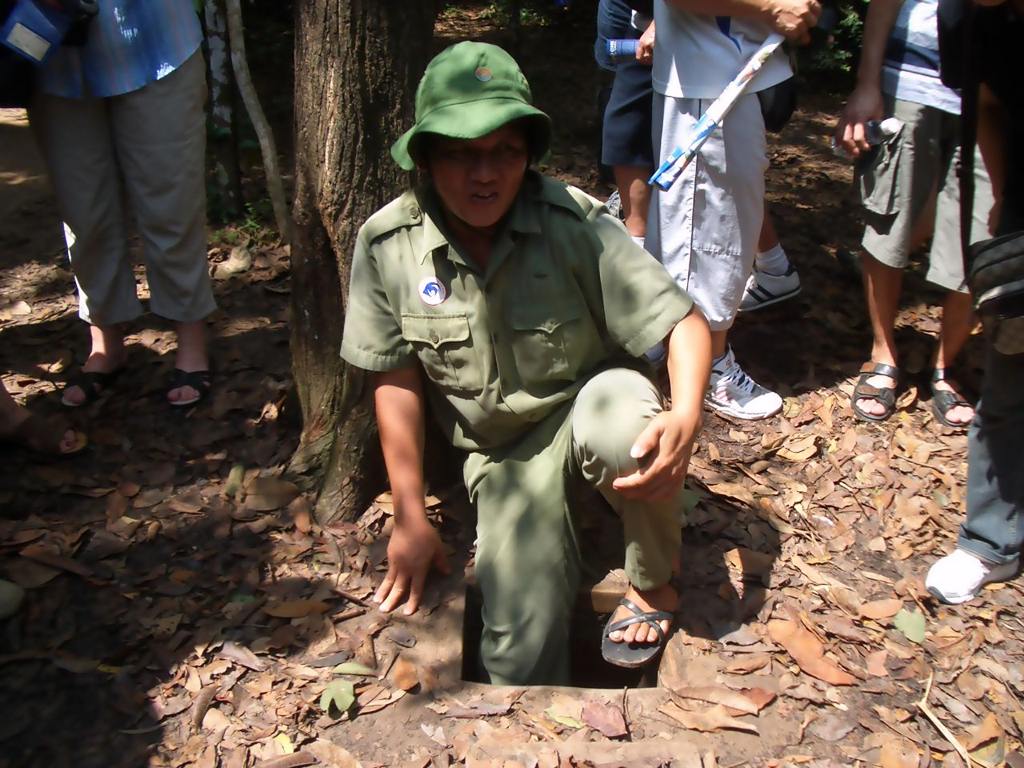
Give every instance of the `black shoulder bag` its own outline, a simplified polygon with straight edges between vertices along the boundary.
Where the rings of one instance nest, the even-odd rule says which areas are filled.
[[[961,241],[965,262],[965,273],[968,286],[973,296],[974,307],[982,323],[985,333],[995,350],[1005,355],[1024,354],[1024,232],[1019,231],[971,244],[970,239],[974,191],[974,162],[980,77],[974,41],[974,21],[976,10],[971,3],[967,3],[965,22],[963,26],[964,76],[962,95],[961,188]]]

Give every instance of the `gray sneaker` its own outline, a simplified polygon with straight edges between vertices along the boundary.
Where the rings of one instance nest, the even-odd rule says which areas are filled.
[[[785,274],[780,276],[772,275],[758,270],[756,266],[748,279],[738,311],[742,312],[760,309],[786,300],[798,294],[801,289],[801,283],[794,266],[790,264],[789,268]]]

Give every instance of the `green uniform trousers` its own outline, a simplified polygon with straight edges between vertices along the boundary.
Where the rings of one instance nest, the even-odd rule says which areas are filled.
[[[652,503],[627,499],[612,490],[613,479],[635,472],[639,463],[630,456],[630,448],[650,420],[664,408],[657,387],[640,372],[617,367],[597,374],[581,389],[573,402],[567,403],[541,421],[517,443],[494,450],[471,453],[464,466],[465,483],[478,511],[476,575],[483,597],[481,660],[491,684],[567,684],[569,667],[569,626],[578,588],[581,556],[574,519],[574,488],[585,481],[596,487],[619,515],[624,527],[626,572],[630,583],[642,590],[668,583],[673,558],[680,548],[684,511],[682,492],[670,502]]]

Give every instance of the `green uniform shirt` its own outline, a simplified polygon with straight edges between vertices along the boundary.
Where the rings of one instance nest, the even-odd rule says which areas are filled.
[[[408,192],[373,215],[361,229],[355,248],[341,354],[347,362],[371,371],[392,371],[420,363],[429,381],[426,390],[445,433],[456,447],[470,450],[489,449],[512,443],[561,404],[573,398],[592,375],[613,366],[636,367],[638,357],[665,337],[693,304],[657,260],[638,246],[599,201],[574,188],[529,172],[492,252],[485,272],[451,245],[442,230],[442,212],[436,194],[428,187]]]

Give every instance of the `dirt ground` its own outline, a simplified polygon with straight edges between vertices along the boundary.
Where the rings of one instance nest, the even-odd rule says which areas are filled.
[[[830,153],[827,140],[843,97],[808,86],[792,124],[771,139],[768,202],[786,250],[802,275],[803,293],[780,308],[740,317],[732,338],[738,357],[754,378],[786,395],[784,414],[761,423],[732,422],[708,413],[689,481],[695,503],[683,538],[684,587],[678,621],[655,681],[617,678],[593,658],[595,615],[590,595],[582,593],[574,647],[578,688],[514,690],[463,682],[461,651],[466,595],[462,568],[470,561],[473,517],[458,488],[435,489],[430,509],[452,549],[453,578],[433,580],[420,616],[384,618],[366,603],[381,574],[391,509],[385,493],[356,524],[321,529],[310,521],[308,500],[284,473],[298,438],[297,417],[289,407],[288,253],[257,220],[209,232],[219,311],[211,320],[217,389],[209,402],[181,414],[160,402],[171,363],[169,325],[148,314],[131,325],[129,367],[108,397],[65,415],[90,436],[90,450],[70,461],[48,462],[2,447],[0,572],[29,590],[25,606],[0,632],[0,766],[283,768],[308,765],[469,766],[964,766],[963,749],[980,765],[1022,765],[1021,586],[993,585],[970,607],[940,607],[924,592],[920,580],[931,561],[952,548],[963,511],[967,439],[939,426],[931,415],[926,375],[941,299],[914,270],[906,280],[897,331],[907,380],[897,416],[881,426],[856,423],[849,407],[854,375],[871,343],[857,275],[835,259],[836,249],[856,246],[860,228],[850,169]],[[87,336],[65,259],[59,218],[24,113],[0,110],[0,374],[16,398],[44,414],[59,413],[59,389],[86,352]],[[592,61],[588,4],[576,3],[567,13],[543,15],[524,27],[519,56],[541,107],[553,114],[559,134],[547,171],[604,198],[610,190],[595,170],[597,72]],[[504,34],[484,3],[464,2],[447,11],[437,26],[438,44],[464,37],[501,41]],[[586,537],[602,554],[617,549],[596,512]],[[976,388],[980,347],[974,338],[964,356],[961,378]],[[232,272],[230,255],[240,245],[251,255],[251,265]],[[591,568],[595,582],[606,572],[603,559]]]

